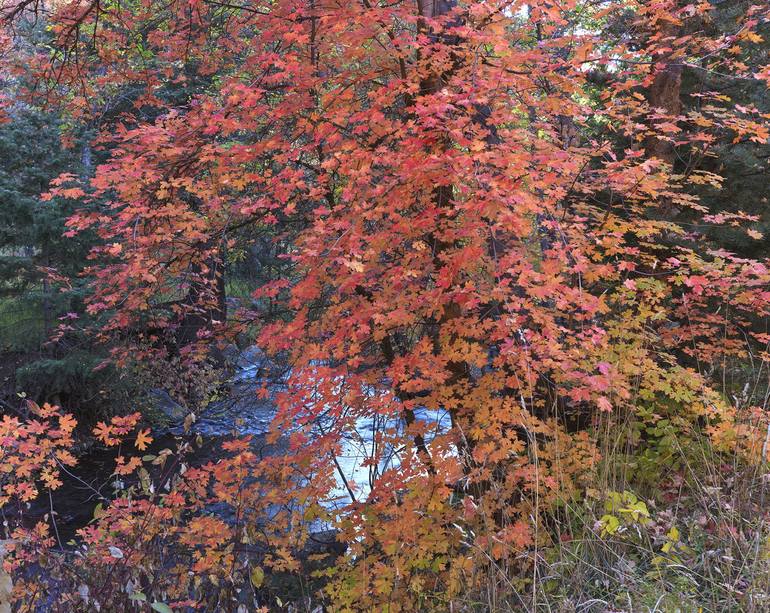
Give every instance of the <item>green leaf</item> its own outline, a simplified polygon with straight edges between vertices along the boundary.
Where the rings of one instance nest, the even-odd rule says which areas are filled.
[[[261,567],[255,566],[252,570],[250,575],[250,579],[253,586],[257,588],[261,587],[264,581],[265,576],[264,571]]]
[[[129,599],[135,601],[141,601],[143,602],[147,600],[147,599],[146,595],[139,591],[135,591],[130,594]]]
[[[151,608],[159,613],[173,613],[173,611],[167,604],[155,601],[151,604]]]
[[[602,535],[610,534],[614,534],[618,530],[620,526],[620,522],[618,518],[612,515],[606,514],[600,520],[603,526]]]

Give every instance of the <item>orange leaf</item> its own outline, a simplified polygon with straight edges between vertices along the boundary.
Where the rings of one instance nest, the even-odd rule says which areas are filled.
[[[153,439],[150,435],[150,429],[146,429],[144,430],[140,430],[137,434],[135,445],[140,451],[144,451],[148,445],[152,443]]]

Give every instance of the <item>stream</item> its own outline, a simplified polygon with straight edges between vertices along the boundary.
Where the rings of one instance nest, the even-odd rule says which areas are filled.
[[[156,454],[163,449],[174,449],[180,437],[197,438],[199,442],[185,458],[191,467],[220,459],[222,438],[251,435],[251,448],[258,456],[281,453],[282,444],[268,445],[266,435],[277,409],[273,399],[275,394],[286,389],[284,376],[276,375],[262,352],[257,347],[249,347],[233,357],[235,373],[230,381],[228,397],[211,403],[200,414],[185,434],[182,422],[189,412],[162,390],[149,390],[156,406],[173,424],[164,431],[153,432],[154,441],[144,454]],[[60,488],[35,500],[23,513],[26,522],[33,523],[42,520],[53,511],[55,533],[61,544],[65,545],[74,538],[77,530],[91,522],[98,504],[105,504],[123,484],[111,476],[118,450],[104,447],[94,447],[78,458],[78,464],[60,477],[63,483]],[[368,495],[370,467],[362,464],[372,452],[375,426],[373,419],[359,419],[356,423],[357,437],[344,440],[340,453],[335,457],[338,470],[336,490],[330,493],[331,504],[342,506],[351,501],[345,483],[356,483],[359,498]],[[433,433],[449,428],[449,416],[447,411],[416,410],[416,418],[428,422]],[[392,453],[379,467],[380,471],[397,466],[398,458]],[[269,393],[267,398],[260,398],[257,393],[266,383]],[[329,527],[318,525],[319,533]]]

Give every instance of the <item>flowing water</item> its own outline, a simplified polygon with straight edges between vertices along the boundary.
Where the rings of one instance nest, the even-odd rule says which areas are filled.
[[[186,457],[186,462],[194,466],[217,460],[221,456],[221,440],[235,436],[252,435],[252,449],[259,455],[281,453],[282,444],[271,446],[266,443],[266,434],[276,413],[275,394],[285,389],[285,378],[271,371],[262,353],[257,348],[248,348],[234,359],[237,369],[229,387],[228,397],[212,403],[201,412],[187,433],[181,423],[188,412],[162,391],[153,390],[157,407],[176,422],[166,432],[154,433],[155,439],[146,454],[156,454],[164,448],[175,449],[180,436],[200,441]],[[78,465],[62,476],[63,486],[49,495],[35,501],[23,514],[30,522],[52,517],[58,539],[65,544],[74,537],[76,530],[91,521],[97,504],[106,504],[118,489],[126,485],[111,476],[118,450],[114,449],[95,448],[79,458]],[[365,498],[369,491],[372,467],[364,465],[365,460],[373,455],[375,422],[368,418],[356,420],[354,436],[346,437],[336,458],[337,489],[329,494],[330,505],[346,505],[351,499],[346,485],[354,485],[358,500]],[[430,411],[424,409],[416,411],[416,417],[428,423],[433,434],[449,427],[447,411]],[[381,471],[398,466],[398,455],[386,453],[377,470]],[[259,398],[257,391],[267,384],[268,398]],[[377,427],[394,425],[378,423]]]

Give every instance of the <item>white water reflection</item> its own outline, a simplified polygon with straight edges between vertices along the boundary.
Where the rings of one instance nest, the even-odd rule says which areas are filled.
[[[355,424],[355,431],[344,437],[341,451],[336,457],[336,465],[338,469],[336,477],[336,487],[330,496],[332,506],[344,506],[352,501],[347,487],[351,486],[357,499],[364,500],[371,490],[377,477],[388,470],[398,468],[400,461],[398,451],[391,446],[380,453],[381,457],[377,466],[368,465],[367,460],[377,456],[375,433],[379,430],[396,427],[403,432],[403,419],[395,418],[378,423],[376,418],[359,418]],[[450,416],[447,410],[432,410],[419,406],[414,412],[416,421],[423,425],[426,433],[424,439],[429,443],[435,436],[448,430],[450,426]]]
[[[232,393],[228,398],[212,403],[201,413],[192,431],[206,437],[264,435],[269,431],[271,423],[277,412],[276,395],[287,391],[288,372],[276,373],[263,353],[256,348],[250,348],[239,354],[236,362],[238,369],[231,381]],[[352,502],[351,489],[357,501],[366,499],[376,479],[386,471],[399,467],[399,451],[388,444],[382,447],[382,438],[376,435],[389,430],[401,433],[405,427],[402,417],[395,415],[386,417],[378,415],[357,418],[347,425],[340,443],[340,452],[334,457],[336,486],[329,494],[327,506],[337,509]],[[447,431],[451,425],[448,411],[419,407],[414,410],[415,419],[423,427],[425,442],[430,442],[436,435]],[[314,426],[319,437],[336,425],[331,418],[319,417]],[[362,392],[371,398],[383,392],[372,387]],[[321,405],[321,415],[334,413],[328,405]],[[257,391],[264,387],[268,390],[267,398],[260,398]],[[310,392],[315,401],[322,402],[321,395]],[[313,387],[312,381],[303,387]],[[319,380],[318,388],[323,381]]]

